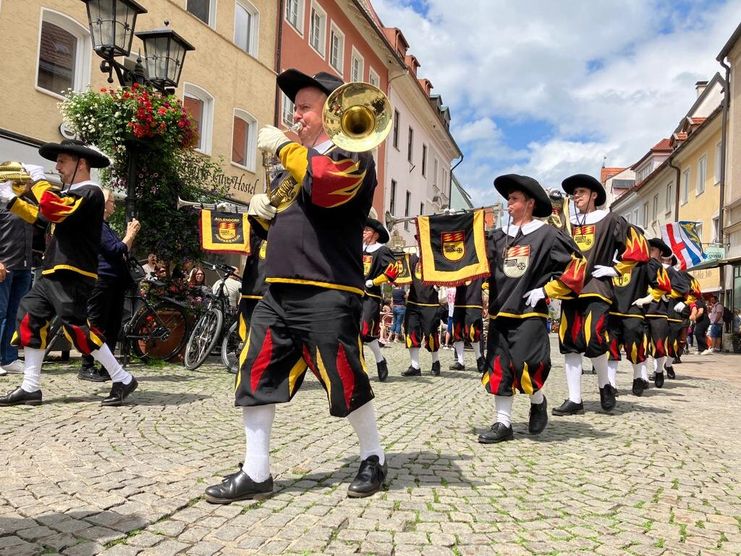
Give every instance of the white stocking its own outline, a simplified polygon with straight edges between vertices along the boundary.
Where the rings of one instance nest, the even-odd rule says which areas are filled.
[[[378,340],[373,340],[366,344],[371,350],[374,356],[376,363],[382,362],[384,358],[381,352],[381,349],[379,345]]]
[[[605,353],[597,357],[590,358],[592,362],[593,366],[597,373],[598,377],[598,384],[599,388],[603,388],[609,383],[608,370],[608,355],[609,354]]]
[[[495,405],[497,416],[497,422],[509,427],[511,426],[511,419],[513,402],[514,396],[505,396],[495,395]]]
[[[575,353],[569,353],[564,355],[564,365],[570,400],[575,403],[581,403],[581,385],[582,363],[582,358],[581,354]]]
[[[381,446],[373,402],[370,401],[359,408],[350,413],[347,418],[358,437],[361,461],[372,455],[379,456],[379,461],[382,465],[385,460],[385,455]]]
[[[275,404],[243,407],[243,422],[246,440],[245,457],[242,469],[252,480],[259,483],[268,479],[270,475],[269,454],[270,435],[275,415]]]
[[[612,386],[616,388],[616,378],[618,367],[619,362],[617,361],[608,360],[608,376],[609,382]]]
[[[24,350],[24,356],[25,360],[23,381],[21,387],[25,392],[35,392],[40,390],[40,381],[41,369],[44,357],[45,350],[25,347]]]
[[[458,364],[459,362],[462,366],[464,363],[464,344],[463,340],[458,342],[454,342],[454,348],[456,353]]]
[[[420,368],[419,358],[420,348],[409,348],[411,362],[411,366],[416,369]]]

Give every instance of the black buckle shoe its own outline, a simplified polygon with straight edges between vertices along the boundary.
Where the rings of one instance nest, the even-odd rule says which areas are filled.
[[[648,387],[648,383],[644,380],[639,378],[633,379],[632,388],[632,393],[636,396],[640,397],[643,393]]]
[[[465,365],[462,364],[457,361],[455,362],[449,366],[449,370],[465,370]]]
[[[417,368],[414,367],[410,365],[407,370],[406,370],[402,372],[402,376],[408,377],[415,376],[421,376],[421,369]]]
[[[42,391],[38,390],[34,392],[28,392],[24,390],[19,386],[16,390],[9,392],[0,398],[0,406],[26,405],[30,405],[34,406],[42,404]]]
[[[478,442],[484,444],[490,444],[497,443],[514,439],[513,430],[511,426],[506,426],[498,422],[491,426],[490,430],[479,435],[478,438]]]
[[[479,372],[479,373],[483,373],[486,369],[486,365],[485,358],[482,356],[476,360],[477,368]]]
[[[133,376],[131,381],[127,386],[122,382],[114,382],[111,390],[108,396],[100,402],[102,406],[120,406],[129,395],[137,389],[138,385],[138,381]]]
[[[530,409],[528,430],[530,434],[535,435],[540,434],[545,428],[548,422],[547,404],[547,400],[544,395],[543,402],[539,404],[530,404]]]
[[[665,365],[664,367],[666,374],[669,379],[674,379],[676,378],[676,374],[672,366],[667,366]]]
[[[584,412],[583,402],[576,403],[570,400],[571,399],[566,399],[559,407],[552,409],[552,415],[559,416],[574,415],[579,414],[583,414]]]
[[[602,409],[606,411],[610,411],[614,408],[616,404],[615,389],[612,385],[608,383],[604,387],[599,389],[600,391],[600,401]]]
[[[439,360],[432,363],[431,372],[432,376],[439,376],[441,371],[441,366]]]
[[[384,382],[387,378],[389,373],[387,363],[388,362],[384,359],[377,363],[377,374],[380,382]]]
[[[657,388],[662,388],[664,384],[664,373],[662,372],[656,372],[655,375],[654,379],[654,383]]]
[[[359,470],[355,478],[348,488],[348,496],[356,498],[370,496],[381,490],[385,479],[387,475],[387,462],[381,465],[378,455],[372,455],[361,462]]]
[[[237,472],[226,476],[220,484],[210,486],[205,490],[206,500],[211,503],[218,504],[228,504],[235,501],[260,498],[269,495],[273,489],[273,479],[271,474],[265,481],[258,483],[254,481],[241,469]]]
[[[103,368],[98,368],[94,366],[83,366],[78,373],[78,379],[81,380],[93,382],[105,382],[111,380],[109,373]]]

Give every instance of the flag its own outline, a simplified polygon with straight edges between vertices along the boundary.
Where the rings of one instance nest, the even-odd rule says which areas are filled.
[[[250,234],[250,226],[247,214],[243,214],[231,212],[220,212],[204,209],[200,213],[200,227],[201,247],[206,251],[225,253],[250,254],[249,238]]]
[[[662,231],[662,239],[671,247],[672,251],[676,256],[682,270],[687,270],[703,262],[707,259],[702,247],[702,242],[696,230],[697,223],[689,221],[666,223]]]
[[[483,208],[455,214],[446,214],[417,217],[416,222],[419,239],[422,282],[440,285],[455,286],[462,284],[469,280],[490,276],[486,250],[486,243]]]
[[[410,267],[409,254],[405,254],[401,258],[397,259],[396,263],[398,271],[397,277],[393,282],[398,285],[412,284],[412,276]]]

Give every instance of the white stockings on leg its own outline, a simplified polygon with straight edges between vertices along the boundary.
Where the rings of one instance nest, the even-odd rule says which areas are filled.
[[[454,342],[454,347],[458,363],[462,365],[464,364],[464,344],[463,340],[458,342]]]
[[[25,347],[24,352],[25,360],[23,381],[21,387],[25,392],[35,392],[40,390],[40,381],[41,369],[44,357],[45,350]]]
[[[382,465],[385,460],[385,455],[380,443],[380,439],[377,425],[375,409],[371,400],[359,408],[350,413],[347,418],[358,437],[361,461],[372,455],[379,456],[379,461]]]
[[[268,479],[270,475],[269,454],[270,436],[275,414],[275,404],[243,407],[243,421],[246,442],[244,463],[242,469],[252,480],[259,483]]]
[[[477,342],[472,342],[472,345],[474,353],[475,359],[478,360],[481,356],[481,347],[480,342],[475,341]]]
[[[381,352],[381,349],[378,340],[373,340],[366,344],[371,350],[374,356],[376,363],[381,362],[384,358]]]
[[[581,403],[581,385],[582,363],[582,358],[581,354],[575,353],[568,353],[564,355],[564,365],[569,395],[569,399],[575,403]]]
[[[497,418],[497,422],[509,427],[511,426],[511,419],[514,396],[505,396],[495,395],[495,406]]]
[[[612,386],[616,388],[616,378],[618,367],[619,361],[608,360],[608,376],[609,382]]]
[[[416,348],[412,347],[413,348],[409,348],[410,357],[411,361],[411,366],[416,369],[420,368],[419,358],[420,348]]]
[[[93,351],[90,355],[104,367],[108,372],[113,382],[121,382],[127,385],[131,383],[132,375],[125,370],[116,359],[107,344],[103,344],[98,350]]]
[[[598,383],[599,389],[603,388],[609,383],[608,370],[608,355],[609,354],[605,353],[597,357],[590,358],[592,362],[594,368],[597,373]]]

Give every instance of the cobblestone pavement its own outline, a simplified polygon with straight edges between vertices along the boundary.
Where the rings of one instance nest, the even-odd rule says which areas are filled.
[[[74,365],[47,365],[43,377],[44,405],[37,407],[0,408],[0,554],[130,555],[287,553],[308,554],[374,553],[379,554],[728,554],[741,552],[741,504],[738,485],[741,432],[738,416],[739,380],[728,381],[729,371],[741,372],[741,355],[688,356],[662,390],[651,388],[640,399],[631,395],[628,366],[621,366],[618,405],[612,416],[600,411],[595,375],[583,376],[586,415],[552,419],[540,437],[527,435],[528,398],[520,395],[514,403],[515,441],[496,445],[479,445],[475,436],[493,422],[493,398],[485,393],[474,371],[444,371],[440,377],[403,378],[399,375],[408,365],[407,352],[398,345],[385,349],[393,376],[379,385],[371,362],[379,424],[389,464],[388,490],[366,499],[347,499],[345,490],[358,468],[358,445],[348,422],[328,416],[326,397],[314,378],[310,376],[294,402],[278,408],[271,448],[275,490],[271,499],[220,506],[205,503],[203,489],[234,469],[244,453],[240,414],[232,405],[232,378],[213,362],[192,373],[176,366],[132,368],[141,382],[130,406],[103,409],[98,403],[110,386],[78,382]],[[561,356],[554,350],[554,369],[545,389],[551,408],[566,396]],[[0,389],[10,389],[20,382],[17,374],[0,378]],[[442,351],[443,370],[452,362],[452,351]],[[430,369],[429,355],[423,352],[422,369]]]

